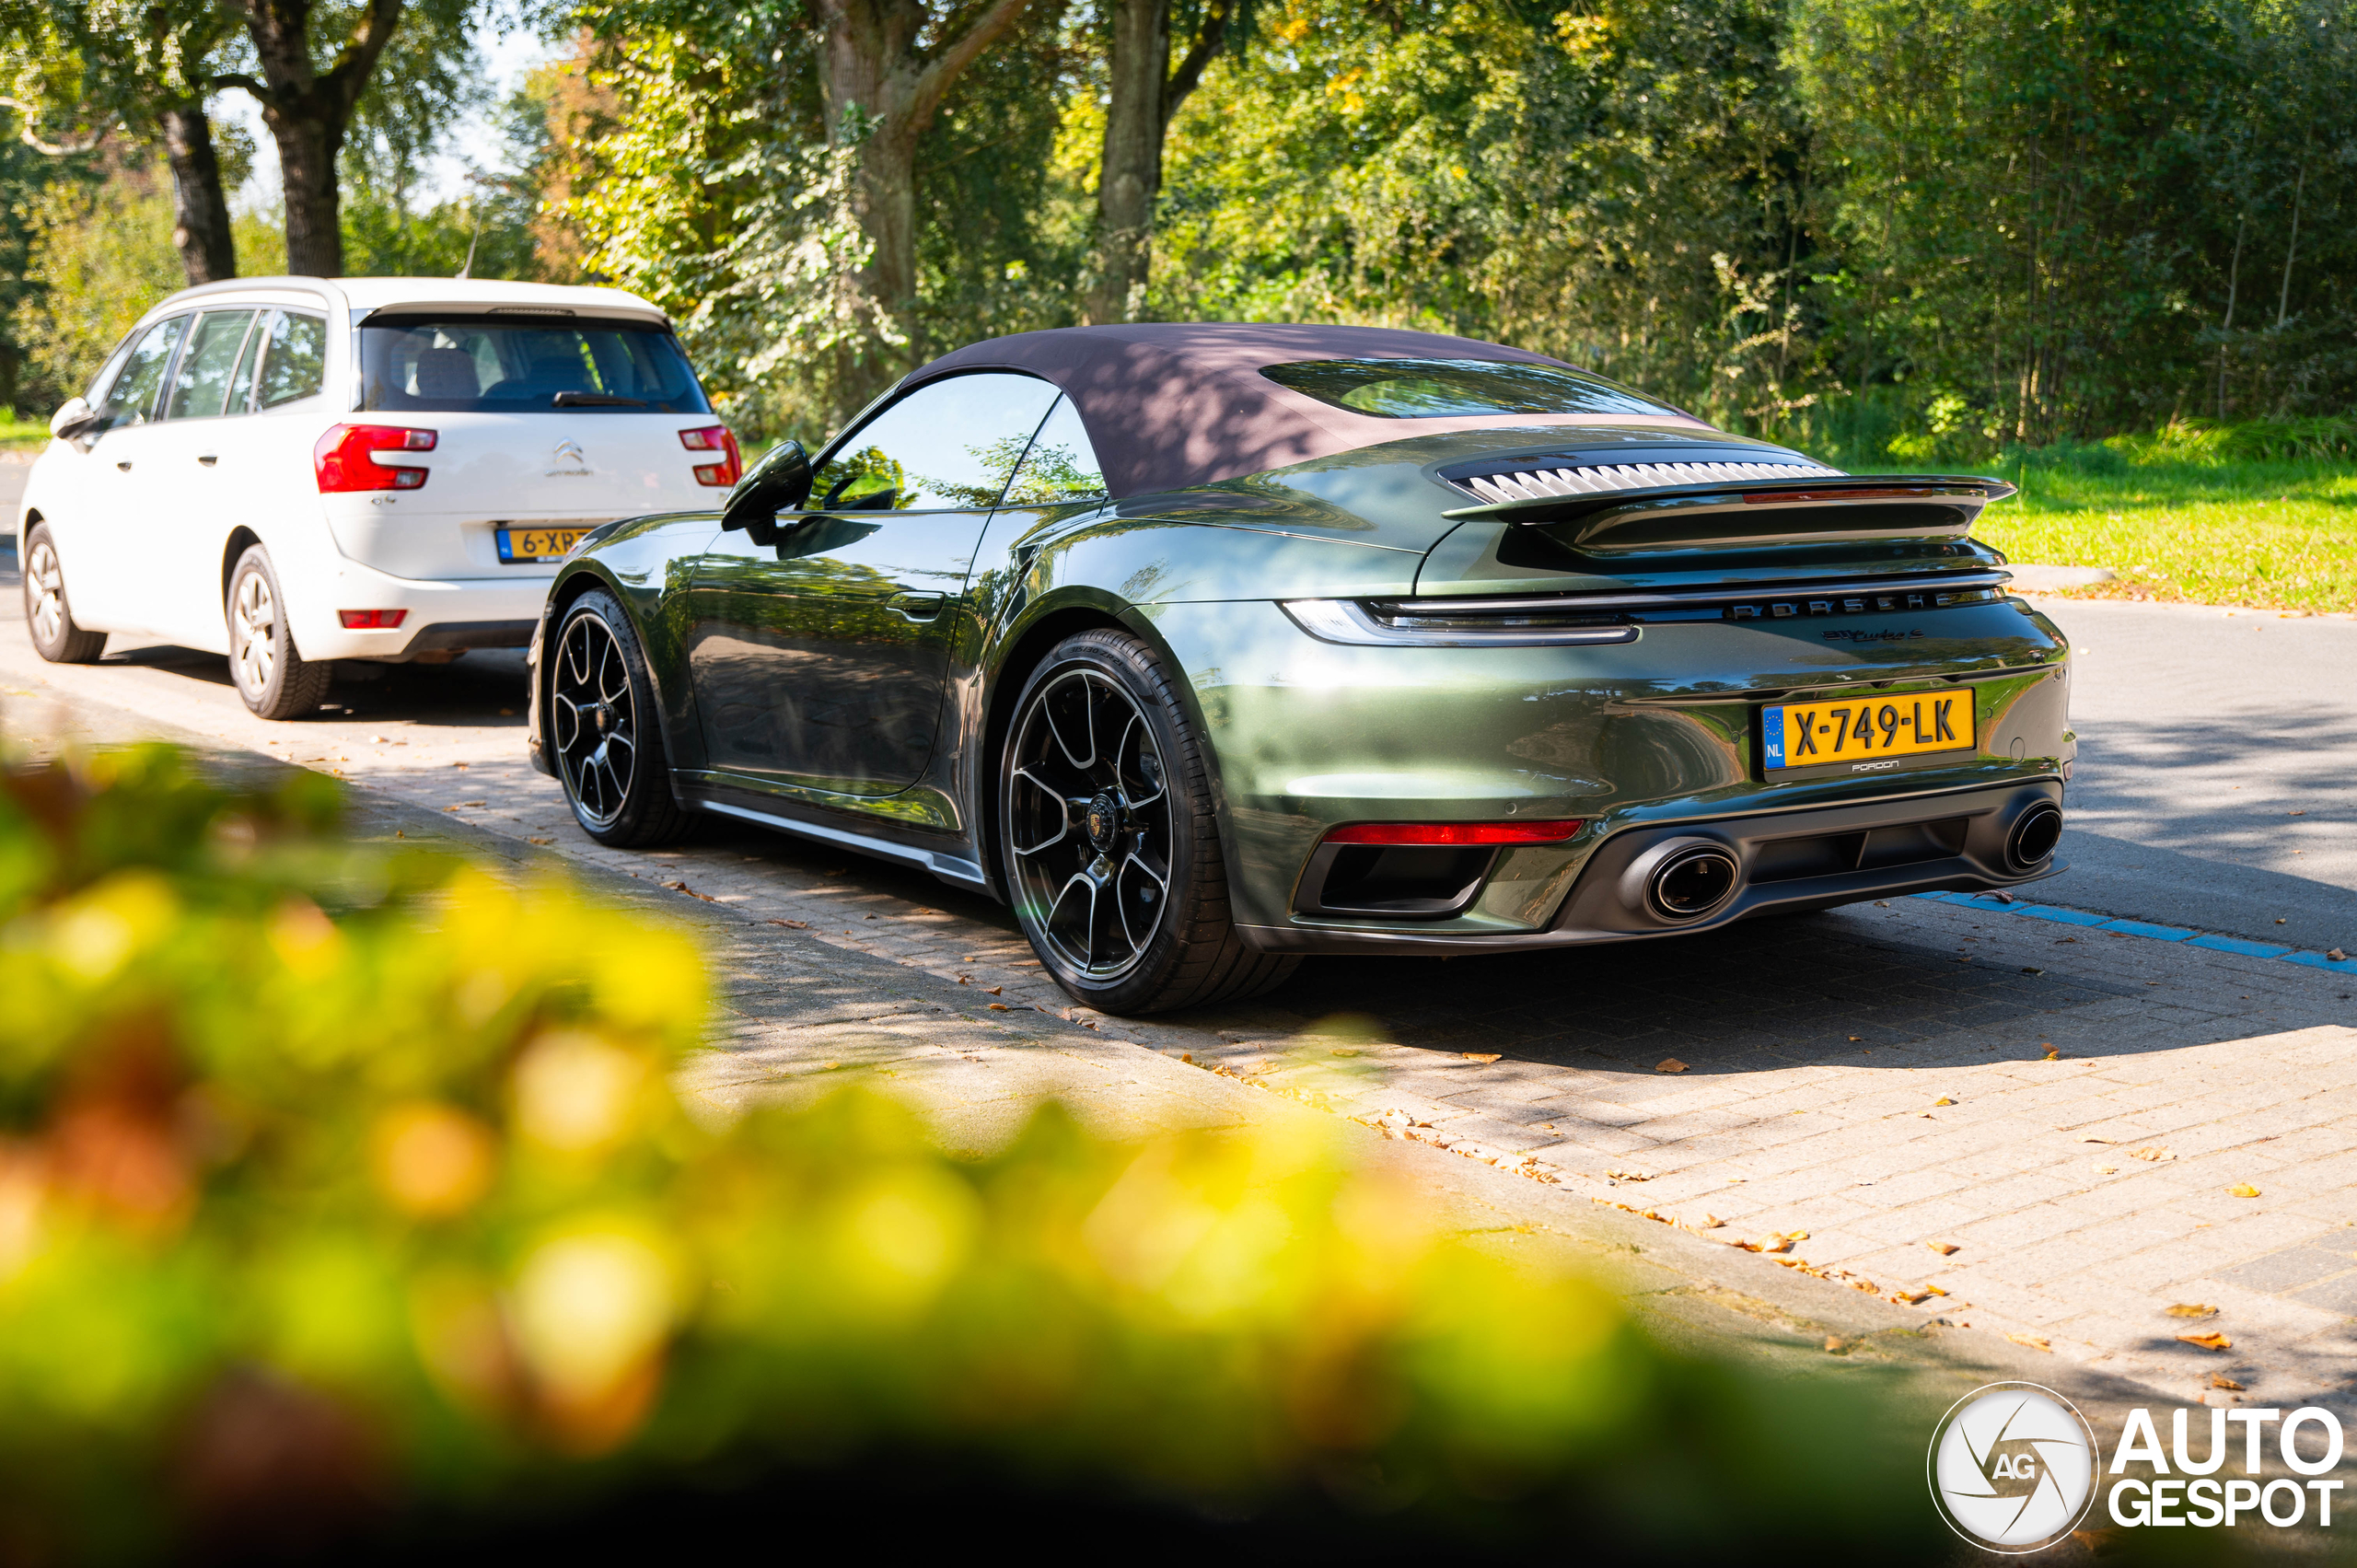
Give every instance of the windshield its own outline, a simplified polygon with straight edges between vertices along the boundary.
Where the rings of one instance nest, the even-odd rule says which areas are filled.
[[[1261,374],[1280,384],[1327,403],[1378,417],[1416,418],[1553,413],[1674,414],[1678,412],[1596,375],[1568,367],[1482,360],[1403,359],[1339,359],[1293,363],[1264,367]]]
[[[680,346],[668,329],[656,325],[608,320],[440,316],[379,317],[366,321],[360,332],[365,410],[432,412],[517,412],[594,410],[705,414],[711,408]]]

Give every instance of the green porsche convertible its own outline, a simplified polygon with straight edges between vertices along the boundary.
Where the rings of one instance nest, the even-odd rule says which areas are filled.
[[[1122,1015],[1239,998],[1277,985],[1305,954],[1454,955],[1655,937],[1914,890],[1997,889],[2051,875],[2073,758],[2066,641],[2005,587],[2003,555],[1968,537],[1979,510],[2013,488],[1980,477],[1851,477],[1541,355],[1462,339],[1349,327],[1175,324],[1055,330],[977,343],[914,371],[813,457],[793,443],[767,453],[714,512],[637,517],[592,530],[556,575],[533,648],[531,754],[598,842],[651,845],[713,814],[910,863],[1009,903],[1050,973],[1088,1006]]]

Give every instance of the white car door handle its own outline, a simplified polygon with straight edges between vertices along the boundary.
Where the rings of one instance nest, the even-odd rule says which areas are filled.
[[[196,460],[202,465],[209,467],[215,465],[218,459],[217,454],[204,454],[197,457]]]

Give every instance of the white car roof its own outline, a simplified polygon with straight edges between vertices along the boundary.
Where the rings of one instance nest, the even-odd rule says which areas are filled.
[[[377,277],[324,279],[313,277],[273,276],[226,280],[180,291],[150,309],[148,318],[210,298],[308,295],[331,307],[342,304],[361,316],[387,309],[477,311],[503,308],[561,310],[586,316],[618,317],[669,324],[666,313],[644,298],[621,289],[495,280],[424,277]]]

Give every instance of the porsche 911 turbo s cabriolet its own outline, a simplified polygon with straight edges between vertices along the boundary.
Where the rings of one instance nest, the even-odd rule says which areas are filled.
[[[2000,889],[2050,875],[2073,759],[2067,643],[2049,621],[2006,591],[2003,554],[1969,538],[1978,513],[2013,487],[1984,477],[1848,476],[1783,447],[1736,436],[1571,365],[1488,343],[1378,329],[1176,323],[1057,330],[975,343],[912,372],[812,458],[792,443],[767,453],[715,512],[644,516],[596,528],[560,568],[533,644],[530,748],[593,839],[655,844],[710,813],[907,862],[1009,903],[1047,970],[1083,1004],[1120,1015],[1235,998],[1269,990],[1309,953],[1451,955],[1634,940],[1915,890]]]

